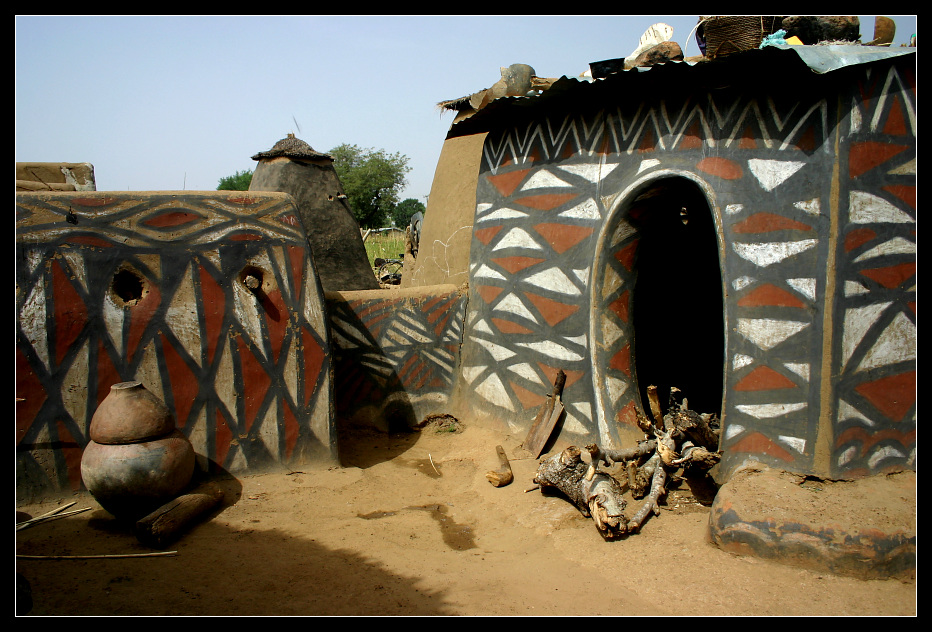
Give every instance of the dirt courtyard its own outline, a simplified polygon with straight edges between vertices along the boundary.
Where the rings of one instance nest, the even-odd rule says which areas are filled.
[[[916,582],[865,580],[812,571],[720,551],[707,541],[708,508],[697,503],[686,487],[670,489],[663,512],[649,519],[641,532],[610,543],[565,499],[530,490],[538,461],[518,457],[523,437],[497,435],[464,421],[452,433],[449,426],[428,425],[416,433],[388,435],[365,429],[346,430],[340,436],[341,467],[246,476],[219,482],[226,494],[223,505],[165,549],[177,554],[157,557],[85,559],[17,559],[17,573],[27,581],[32,605],[29,615],[316,616],[599,616],[812,616],[917,615]],[[66,556],[151,552],[84,492],[57,501],[17,507],[17,523],[76,500],[71,510],[90,506],[91,510],[17,531],[17,555]],[[512,484],[496,489],[484,474],[498,467],[495,445],[503,445],[516,476]],[[629,516],[641,504],[627,496]]]

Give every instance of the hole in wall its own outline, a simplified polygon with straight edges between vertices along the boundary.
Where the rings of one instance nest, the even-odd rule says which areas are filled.
[[[134,270],[129,268],[121,268],[115,273],[111,283],[111,290],[117,304],[126,307],[130,307],[136,305],[148,291],[146,282],[143,276]]]
[[[239,279],[251,292],[256,292],[262,288],[263,280],[264,277],[263,272],[260,268],[253,266],[247,266],[240,272]]]
[[[724,367],[724,306],[716,229],[711,209],[705,196],[699,186],[684,178],[672,178],[659,181],[641,194],[630,207],[629,213],[641,233],[636,264],[636,278],[632,300],[634,366],[643,410],[649,410],[646,387],[656,384],[662,410],[667,413],[670,387],[679,388],[693,411],[721,415]]]

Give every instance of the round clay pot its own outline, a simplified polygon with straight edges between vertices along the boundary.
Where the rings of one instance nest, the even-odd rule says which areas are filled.
[[[180,494],[192,478],[195,465],[195,453],[190,442],[180,430],[174,430],[166,436],[148,441],[120,444],[103,444],[90,440],[84,450],[81,463],[81,474],[85,486],[103,508],[119,518],[137,519],[146,515]]]
[[[166,435],[175,429],[174,420],[167,406],[139,381],[128,381],[112,385],[109,394],[98,407],[92,418],[89,430],[91,440],[100,444],[115,444],[134,443]]]

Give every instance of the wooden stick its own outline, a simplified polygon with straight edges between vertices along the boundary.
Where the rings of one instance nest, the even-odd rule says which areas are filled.
[[[37,521],[47,517],[58,513],[76,504],[76,500],[72,502],[64,505],[46,513],[23,522],[18,524],[17,526],[24,524],[28,522]]]
[[[663,428],[663,417],[659,402],[656,385],[651,385],[646,388],[650,407],[654,420],[654,424],[656,428],[661,429]]]
[[[42,522],[46,522],[87,511],[91,509],[90,507],[73,511],[51,515],[46,515],[28,520],[18,524],[17,523],[16,530],[21,530]]]
[[[501,487],[510,484],[514,479],[513,472],[506,454],[502,446],[497,444],[496,450],[500,465],[499,469],[487,472],[486,477],[494,487]]]
[[[17,559],[50,560],[64,560],[87,559],[112,559],[127,558],[148,557],[176,555],[178,551],[166,551],[162,552],[154,552],[127,554],[111,554],[89,555],[21,555],[17,554]]]

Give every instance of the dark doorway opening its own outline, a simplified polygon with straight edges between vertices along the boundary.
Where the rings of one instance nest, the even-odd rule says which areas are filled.
[[[720,417],[723,397],[724,345],[724,309],[721,272],[715,225],[706,197],[697,185],[685,178],[671,178],[657,181],[639,195],[630,208],[630,218],[640,231],[634,292],[632,303],[634,334],[633,346],[635,371],[643,409],[650,411],[645,389],[656,384],[663,413],[667,412],[670,388],[675,386],[688,401],[689,408],[700,413],[713,413]]]

